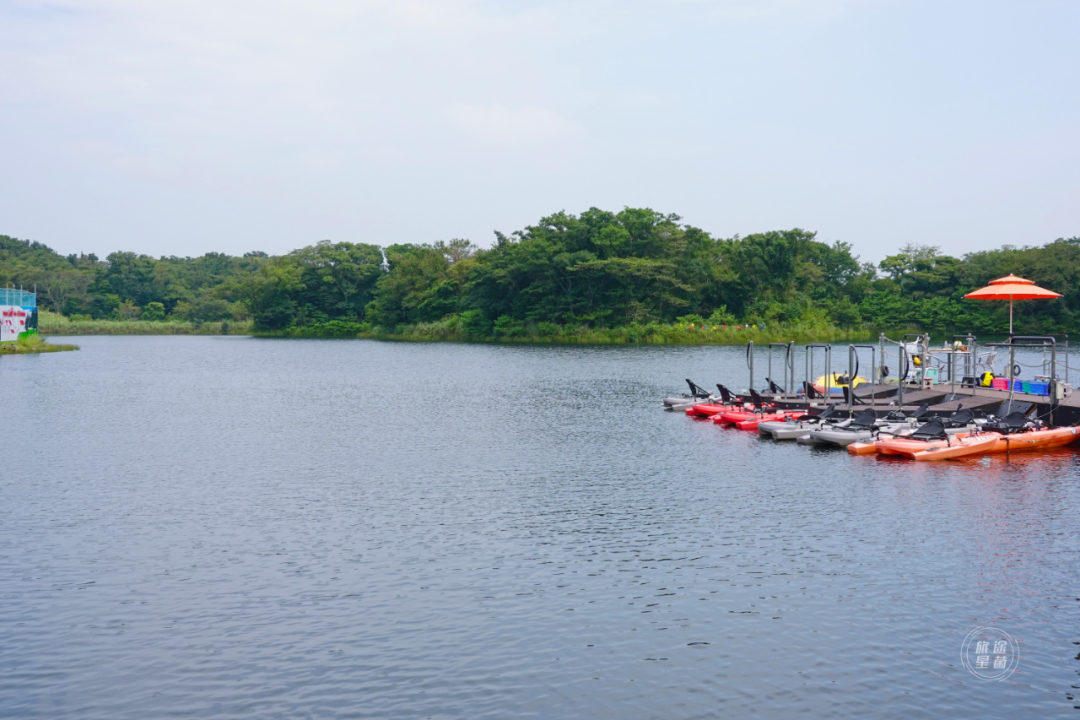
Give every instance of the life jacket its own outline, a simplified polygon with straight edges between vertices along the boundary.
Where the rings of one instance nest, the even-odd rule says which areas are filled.
[[[994,376],[992,372],[987,371],[982,374],[980,381],[980,385],[984,387],[991,387]]]

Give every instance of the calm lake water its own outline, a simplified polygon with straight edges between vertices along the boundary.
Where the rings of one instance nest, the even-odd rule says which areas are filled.
[[[0,468],[0,716],[26,718],[404,718],[1019,717],[1076,715],[1080,640],[1080,457],[1076,452],[925,465],[780,444],[659,410],[659,397],[681,391],[683,378],[745,386],[744,348],[566,348],[200,337],[81,337],[79,353],[0,358],[5,453]],[[1019,669],[1005,682],[981,682],[960,665],[963,638],[978,626],[1000,627],[1019,643]]]

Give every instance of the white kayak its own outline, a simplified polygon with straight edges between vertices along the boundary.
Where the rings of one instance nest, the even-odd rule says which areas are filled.
[[[665,410],[671,411],[684,410],[691,408],[694,404],[711,403],[718,399],[716,395],[710,393],[688,379],[685,379],[691,391],[689,395],[673,396],[663,398],[662,402]]]
[[[815,444],[845,447],[856,442],[864,442],[869,440],[879,433],[893,433],[909,427],[908,423],[892,423],[870,428],[858,426],[847,426],[839,425],[812,431],[808,433],[808,438]]]
[[[817,416],[795,420],[791,419],[761,422],[757,427],[759,434],[771,436],[774,440],[788,440],[797,439],[806,435],[812,430],[825,426],[835,411],[834,406],[830,406]]]
[[[874,437],[876,433],[898,431],[908,426],[907,421],[897,421],[891,422],[877,418],[873,410],[868,409],[849,420],[826,427],[813,430],[808,433],[807,437],[815,444],[845,447],[856,442],[864,442]]]

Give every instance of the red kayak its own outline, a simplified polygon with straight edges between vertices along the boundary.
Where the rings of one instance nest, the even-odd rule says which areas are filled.
[[[697,417],[709,417],[728,410],[736,409],[736,406],[710,403],[703,403],[701,404],[696,404],[689,408],[685,411],[687,415]]]
[[[770,420],[781,420],[787,417],[800,418],[806,413],[803,411],[779,411],[769,410],[765,412],[743,409],[725,411],[713,416],[713,422],[720,424],[737,424],[745,421],[756,420],[759,422]]]
[[[792,412],[782,411],[780,412],[757,415],[751,418],[736,422],[736,427],[741,430],[748,430],[752,431],[757,429],[759,423],[763,422],[781,420],[788,418],[799,419],[806,414],[802,411],[796,411]]]

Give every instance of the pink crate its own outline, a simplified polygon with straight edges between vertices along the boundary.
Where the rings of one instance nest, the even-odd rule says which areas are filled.
[[[997,378],[992,380],[992,388],[995,389],[1008,391],[1009,387],[1009,380],[1006,378]]]

